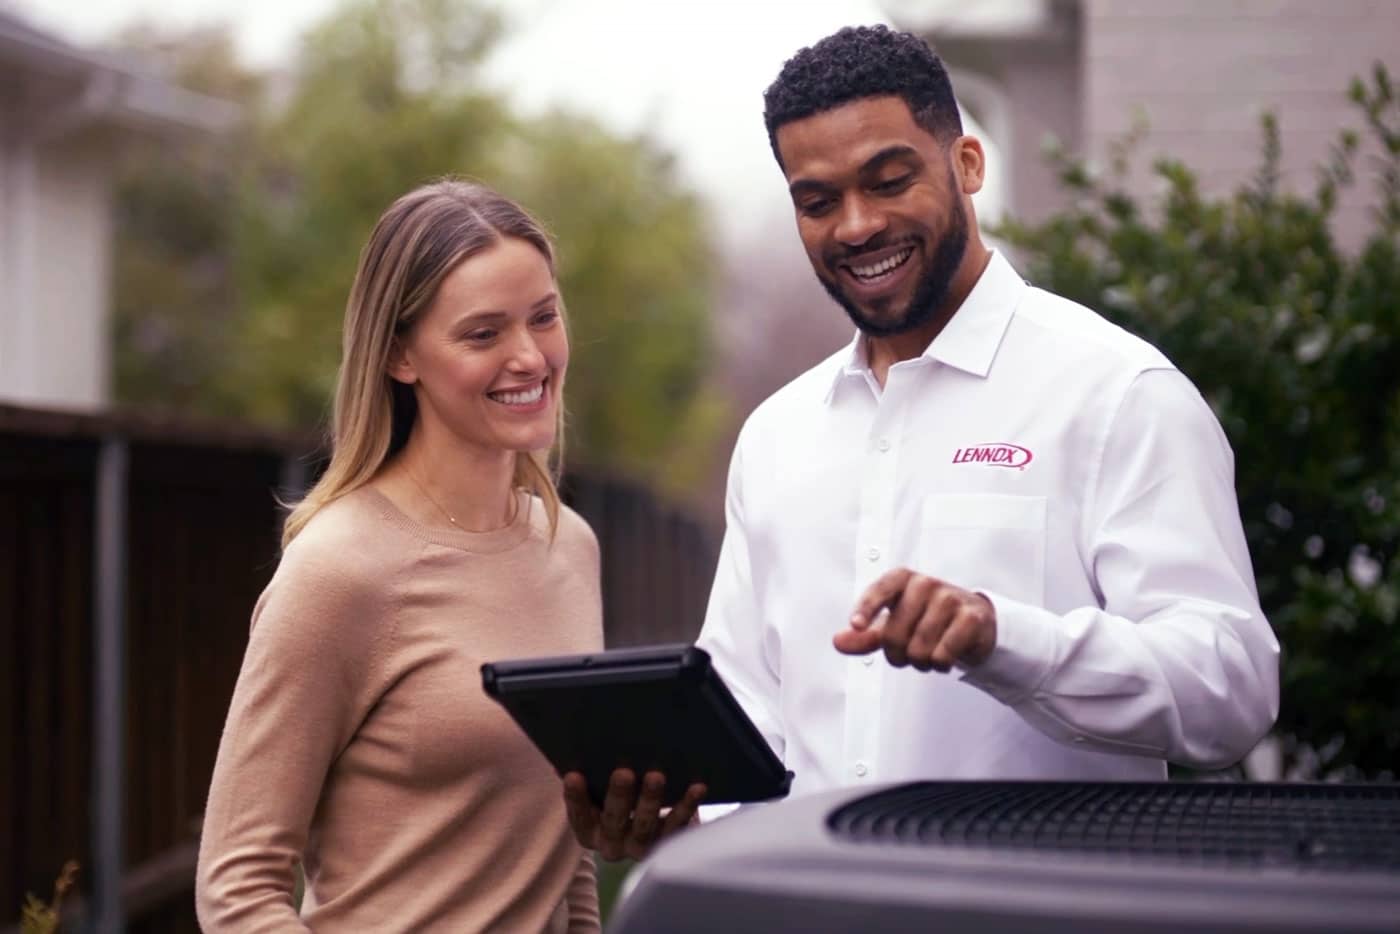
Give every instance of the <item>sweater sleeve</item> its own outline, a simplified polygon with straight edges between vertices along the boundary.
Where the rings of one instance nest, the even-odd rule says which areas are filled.
[[[389,622],[383,601],[366,582],[356,582],[331,550],[298,541],[290,548],[254,611],[249,642],[232,699],[215,766],[203,826],[196,881],[196,908],[202,930],[252,932],[305,930],[293,903],[295,874],[327,772],[369,709],[373,690],[370,684],[376,649]]]
[[[568,931],[572,934],[596,934],[601,931],[601,923],[594,858],[591,852],[585,850],[581,855],[573,878],[568,889],[569,924]]]

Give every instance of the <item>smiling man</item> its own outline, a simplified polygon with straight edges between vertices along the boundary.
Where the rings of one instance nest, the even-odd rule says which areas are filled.
[[[794,794],[875,782],[941,778],[1145,780],[1165,777],[1167,761],[1211,769],[1235,763],[1266,733],[1278,711],[1278,644],[1260,609],[1233,488],[1233,455],[1214,415],[1194,387],[1160,352],[1086,308],[1032,287],[981,240],[972,199],[984,182],[985,158],[980,141],[963,133],[949,78],[940,60],[916,37],[876,27],[844,29],[792,57],[765,95],[767,129],[794,205],[797,229],[817,277],[858,328],[850,345],[777,392],[750,416],[737,443],[729,479],[726,534],[700,644],[774,749],[795,773]],[[577,833],[610,855],[642,853],[652,836],[683,821],[657,822],[654,789],[633,798],[634,776],[620,774],[602,814],[574,800],[570,813]]]

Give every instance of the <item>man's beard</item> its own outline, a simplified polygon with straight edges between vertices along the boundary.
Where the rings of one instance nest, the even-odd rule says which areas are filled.
[[[833,298],[842,307],[859,330],[868,336],[879,337],[895,336],[919,329],[931,321],[947,301],[953,280],[965,255],[968,239],[967,215],[961,202],[955,201],[949,228],[938,244],[903,314],[882,320],[872,319],[833,281],[819,275],[818,279]]]

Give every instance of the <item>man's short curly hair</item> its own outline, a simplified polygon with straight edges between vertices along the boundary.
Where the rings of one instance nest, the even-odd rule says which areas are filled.
[[[962,125],[948,74],[939,56],[919,37],[877,25],[844,28],[797,53],[785,63],[778,76],[764,93],[765,121],[774,155],[782,162],[776,140],[777,130],[783,125],[861,98],[894,95],[904,99],[916,124],[942,142],[962,134]]]

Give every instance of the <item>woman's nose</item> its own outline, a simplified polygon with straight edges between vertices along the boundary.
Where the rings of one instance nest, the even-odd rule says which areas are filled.
[[[528,373],[536,373],[544,369],[546,362],[545,356],[534,335],[526,329],[513,337],[508,365],[517,372]]]

